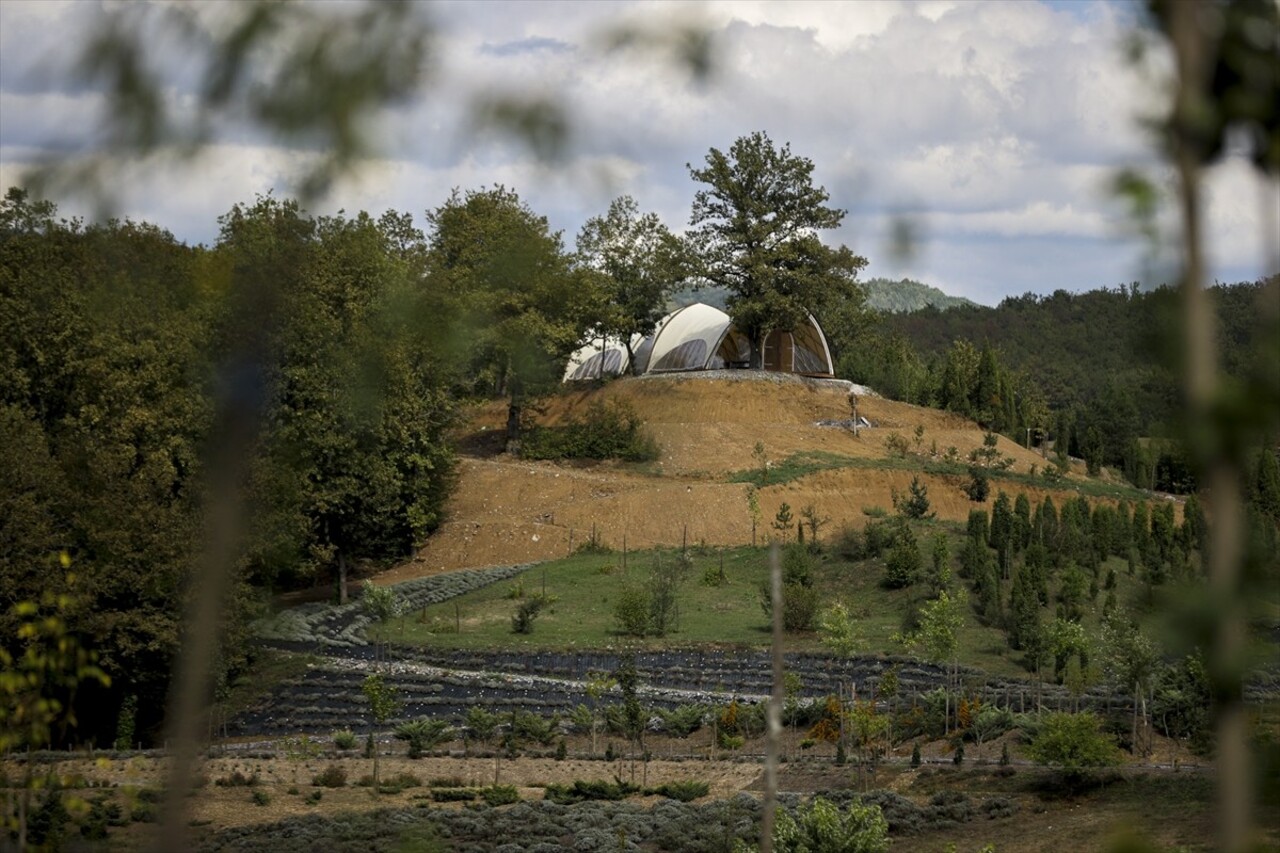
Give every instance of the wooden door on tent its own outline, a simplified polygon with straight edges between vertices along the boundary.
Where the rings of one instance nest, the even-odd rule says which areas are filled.
[[[774,330],[767,335],[764,342],[763,365],[765,370],[781,372],[794,372],[794,339],[790,332]]]

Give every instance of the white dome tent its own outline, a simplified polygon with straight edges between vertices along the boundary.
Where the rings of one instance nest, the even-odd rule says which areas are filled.
[[[636,335],[631,342],[639,374],[746,368],[749,364],[750,342],[734,325],[726,313],[712,306],[695,303],[679,309],[664,317],[653,334],[641,340]],[[807,323],[790,332],[774,331],[764,341],[763,366],[766,371],[786,372],[819,377],[831,377],[834,373],[829,347],[820,326],[812,315],[807,315]],[[563,381],[588,380],[631,372],[625,349],[617,339],[596,337],[571,355]]]

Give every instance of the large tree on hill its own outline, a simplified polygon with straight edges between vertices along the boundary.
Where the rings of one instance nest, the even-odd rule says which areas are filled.
[[[602,321],[593,333],[618,338],[627,352],[633,373],[637,368],[631,347],[632,335],[648,336],[667,311],[667,300],[687,275],[684,246],[653,213],[642,214],[633,198],[625,195],[613,200],[606,215],[590,218],[577,237],[577,255],[580,266],[596,276],[606,296]]]
[[[509,397],[507,432],[508,446],[518,440],[523,400],[559,381],[564,360],[590,329],[601,324],[605,293],[598,276],[574,269],[563,247],[560,233],[551,231],[545,218],[537,215],[513,191],[500,187],[453,193],[445,203],[426,215],[432,231],[428,239],[431,281],[458,301],[455,308],[462,321],[455,328],[470,364],[476,390]]]
[[[778,149],[764,131],[737,139],[727,153],[711,148],[704,169],[687,164],[692,178],[706,186],[695,194],[688,237],[697,259],[696,273],[704,282],[729,289],[728,310],[735,324],[751,341],[750,367],[762,368],[764,340],[771,331],[789,331],[804,322],[806,312],[815,313],[848,301],[861,302],[862,295],[855,283],[856,274],[867,262],[846,247],[830,248],[819,239],[819,230],[838,228],[846,211],[827,206],[828,192],[812,183],[813,162],[791,153],[789,143]]]

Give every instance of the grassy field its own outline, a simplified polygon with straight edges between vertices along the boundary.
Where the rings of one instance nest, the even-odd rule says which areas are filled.
[[[759,601],[767,573],[767,550],[742,547],[722,550],[690,548],[691,564],[683,573],[677,592],[679,615],[676,629],[662,637],[634,638],[619,633],[614,612],[620,594],[627,586],[646,583],[655,565],[678,560],[679,551],[650,551],[629,553],[625,570],[619,553],[582,553],[534,567],[513,581],[479,590],[443,604],[406,614],[377,629],[381,637],[392,642],[460,649],[547,649],[602,648],[621,645],[654,648],[706,645],[761,647],[769,644],[768,621]],[[830,554],[815,559],[814,577],[821,607],[842,601],[857,619],[866,654],[903,654],[907,650],[894,638],[909,625],[910,613],[927,598],[927,588],[920,582],[906,589],[888,590],[880,584],[885,572],[883,558],[851,562]],[[1003,630],[981,624],[970,606],[959,636],[960,663],[1003,675],[1025,675],[1020,653],[1008,649]],[[1137,611],[1148,601],[1145,585],[1128,575],[1125,562],[1113,559],[1103,566],[1102,576],[1115,569],[1117,601]],[[922,551],[927,554],[936,535],[948,537],[953,566],[964,537],[958,525],[933,521],[913,525]],[[537,617],[531,634],[514,634],[511,617],[524,598],[545,593],[555,601]],[[815,632],[788,634],[789,650],[818,650],[822,646]],[[1087,631],[1096,632],[1105,590],[1083,620]],[[1045,622],[1052,621],[1053,601],[1041,614]],[[967,589],[961,580],[953,577],[953,590]],[[714,583],[724,563],[724,582]]]
[[[770,465],[767,480],[759,467],[734,472],[727,477],[730,482],[748,483],[757,486],[776,485],[800,479],[821,471],[845,469],[891,470],[914,471],[937,475],[968,476],[970,465],[966,462],[929,459],[913,454],[900,457],[857,457],[823,451],[803,451]],[[1076,493],[1088,497],[1135,501],[1151,501],[1152,494],[1120,482],[1109,482],[1097,479],[1064,478],[1054,482],[1023,472],[985,468],[985,473],[993,482],[992,496],[1007,484]]]

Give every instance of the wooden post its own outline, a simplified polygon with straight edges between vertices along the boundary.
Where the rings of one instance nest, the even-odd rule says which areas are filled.
[[[625,576],[627,570],[627,556],[628,552],[627,539],[627,535],[624,530],[622,556],[622,568]]]
[[[683,524],[682,541],[682,551],[687,553],[687,523]]]

